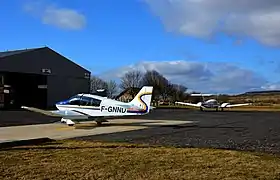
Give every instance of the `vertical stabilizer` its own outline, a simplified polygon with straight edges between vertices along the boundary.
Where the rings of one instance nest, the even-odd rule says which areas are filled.
[[[152,97],[153,87],[151,86],[144,86],[138,93],[130,103],[131,104],[140,108],[144,110],[143,111],[144,113],[148,113],[150,110],[150,106]]]

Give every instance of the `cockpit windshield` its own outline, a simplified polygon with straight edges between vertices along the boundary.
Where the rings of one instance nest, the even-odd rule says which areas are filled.
[[[100,106],[101,102],[101,100],[95,98],[84,96],[78,95],[76,95],[72,97],[66,102],[61,103],[63,104],[72,105],[88,106],[98,106],[96,107]]]
[[[76,96],[71,97],[68,102],[69,105],[79,105],[80,103],[80,96],[76,95]]]

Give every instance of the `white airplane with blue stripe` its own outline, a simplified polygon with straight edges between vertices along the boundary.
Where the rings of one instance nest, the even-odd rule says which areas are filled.
[[[224,111],[224,108],[230,108],[244,106],[253,105],[250,103],[235,104],[225,103],[219,103],[218,100],[214,99],[204,100],[204,96],[211,96],[214,94],[191,94],[191,96],[201,96],[203,100],[202,102],[198,102],[197,104],[181,102],[175,102],[176,104],[187,105],[185,106],[199,107],[200,109],[200,111],[204,111],[204,109],[216,108],[216,111],[218,111],[220,107],[221,111]]]
[[[123,102],[108,98],[91,94],[78,94],[72,97],[67,100],[56,103],[56,107],[58,110],[51,111],[39,109],[38,108],[22,106],[22,108],[27,110],[44,114],[49,116],[56,117],[61,117],[61,122],[65,123],[70,126],[72,126],[80,121],[87,120],[91,120],[95,121],[100,126],[102,122],[106,122],[106,117],[128,116],[139,115],[144,115],[149,113],[154,107],[150,106],[152,97],[153,87],[151,86],[144,86],[134,98],[131,102]]]

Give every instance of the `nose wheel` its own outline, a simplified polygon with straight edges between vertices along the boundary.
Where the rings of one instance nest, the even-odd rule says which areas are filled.
[[[75,123],[71,120],[69,119],[62,118],[61,121],[61,123],[65,124],[64,123],[68,125],[69,126],[74,126]]]

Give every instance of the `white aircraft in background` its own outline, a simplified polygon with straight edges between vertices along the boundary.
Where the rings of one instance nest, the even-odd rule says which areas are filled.
[[[144,86],[135,97],[131,102],[123,102],[100,96],[89,94],[78,94],[74,96],[67,100],[56,103],[57,110],[51,111],[30,107],[22,106],[22,108],[27,110],[44,114],[49,116],[56,117],[61,117],[61,122],[65,123],[70,126],[72,126],[77,122],[85,120],[91,120],[96,121],[97,125],[101,125],[102,122],[107,122],[106,117],[126,116],[139,115],[143,115],[148,114],[153,107],[150,106],[152,97],[153,87],[151,86]]]
[[[243,106],[251,105],[251,103],[237,104],[223,103],[219,103],[218,100],[214,99],[204,100],[204,96],[212,96],[212,94],[191,94],[191,96],[201,96],[203,100],[202,102],[198,102],[197,104],[181,102],[174,102],[177,104],[185,105],[195,107],[199,107],[201,111],[208,108],[215,108],[217,112],[221,107],[221,112],[222,110],[223,112],[224,108],[229,108]]]

